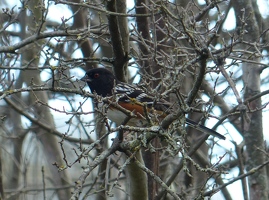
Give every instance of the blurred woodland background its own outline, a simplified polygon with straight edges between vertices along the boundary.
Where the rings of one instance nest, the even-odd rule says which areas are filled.
[[[263,122],[268,123],[268,87],[269,79],[268,62],[269,20],[268,1],[234,0],[188,0],[166,1],[138,0],[134,1],[114,0],[107,1],[53,0],[19,0],[9,1],[1,0],[0,5],[0,107],[0,189],[1,199],[62,199],[130,199],[134,200],[187,199],[251,199],[268,200],[269,153],[264,137],[268,139],[268,130]],[[96,95],[90,94],[88,88],[80,81],[86,70],[98,67],[104,67],[111,70],[119,80],[131,83],[137,83],[157,100],[165,99],[175,105],[175,117],[165,119],[170,128],[164,127],[164,123],[146,127],[129,127],[116,125],[107,120],[105,113],[95,109],[91,99],[100,100]],[[227,137],[225,141],[210,137],[184,125],[184,115],[219,132]],[[118,135],[123,133],[127,136],[123,142],[115,145]]]

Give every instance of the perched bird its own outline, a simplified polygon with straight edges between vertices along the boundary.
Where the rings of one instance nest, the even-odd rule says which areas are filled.
[[[143,90],[137,86],[118,81],[114,75],[108,70],[104,68],[95,68],[87,71],[85,75],[81,80],[87,83],[92,93],[96,92],[99,95],[103,97],[111,97],[111,101],[115,100],[119,106],[114,106],[112,105],[108,106],[107,117],[112,121],[118,124],[122,124],[126,119],[128,120],[127,124],[134,126],[141,126],[147,124],[148,120],[147,121],[148,116],[153,117],[156,119],[164,118],[171,110],[171,104],[165,101],[156,101],[155,98],[149,95]],[[187,118],[186,119],[186,124],[200,131],[219,138],[221,139],[225,139],[225,137],[217,132]],[[136,115],[136,117],[128,118],[128,114],[125,110],[132,112]],[[124,109],[118,109],[122,107]]]

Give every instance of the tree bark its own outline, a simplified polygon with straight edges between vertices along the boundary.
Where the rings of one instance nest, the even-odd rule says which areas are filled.
[[[262,118],[262,107],[261,98],[257,98],[257,99],[251,102],[248,106],[250,113],[246,113],[245,110],[241,110],[241,118],[243,126],[243,134],[246,145],[247,160],[246,165],[247,170],[250,170],[261,164],[265,162],[265,156],[262,150],[265,150],[264,143],[263,133]],[[259,24],[255,15],[255,11],[253,8],[252,1],[248,0],[247,1],[243,0],[234,0],[233,3],[235,10],[237,23],[238,27],[238,32],[243,34],[243,31],[247,31],[243,35],[243,40],[250,44],[253,43],[258,42],[260,34]],[[260,74],[261,70],[260,66],[247,62],[242,64],[243,77],[244,85],[244,98],[246,99],[260,93],[261,89]],[[268,186],[266,169],[264,167],[258,172],[248,178],[249,189],[250,199],[254,199],[267,200],[268,198],[267,190]],[[260,62],[260,58],[255,58],[255,55],[252,60],[256,61],[257,63]],[[247,49],[246,45],[241,45],[241,49]]]
[[[51,172],[53,177],[52,181],[55,186],[60,187],[70,183],[69,179],[67,175],[66,171],[60,172],[57,170],[59,169],[52,165],[56,162],[60,166],[62,162],[62,153],[59,147],[59,144],[56,137],[45,130],[39,127],[32,127],[35,133],[43,146],[44,151],[48,162],[48,166]],[[42,102],[48,104],[48,94],[46,91],[34,92],[36,93],[31,92],[28,97],[30,105],[32,105],[35,114],[38,119],[53,128],[55,128],[54,120],[52,116],[48,107],[38,105],[36,102],[37,99]],[[29,6],[29,10],[31,11],[31,15],[26,19],[27,23],[22,29],[26,30],[26,26],[31,31],[38,32],[44,29],[45,20],[43,22],[43,7],[43,1],[30,1]],[[21,61],[24,65],[35,68],[38,68],[39,60],[42,46],[44,42],[41,40],[31,45],[22,53]],[[24,83],[28,86],[33,85],[32,81],[38,85],[42,85],[40,74],[39,70],[32,70],[30,71],[21,71],[20,75]],[[58,198],[64,200],[68,199],[71,195],[71,189],[57,189]],[[21,37],[25,38],[29,35],[25,31],[24,33],[26,34]]]

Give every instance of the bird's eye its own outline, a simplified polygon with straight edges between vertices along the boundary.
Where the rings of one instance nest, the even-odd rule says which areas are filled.
[[[94,78],[99,78],[100,74],[99,76],[99,73],[95,73],[94,76]]]

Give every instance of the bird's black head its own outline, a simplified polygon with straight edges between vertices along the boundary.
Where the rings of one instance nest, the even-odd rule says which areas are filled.
[[[85,75],[81,80],[86,82],[90,88],[92,93],[95,92],[99,95],[103,97],[110,96],[112,95],[112,90],[114,86],[114,83],[116,80],[115,76],[108,70],[104,68],[93,68],[95,69],[88,70]]]

